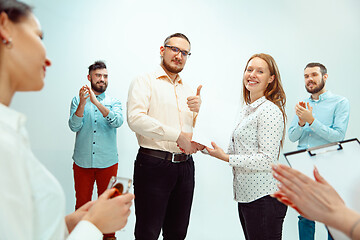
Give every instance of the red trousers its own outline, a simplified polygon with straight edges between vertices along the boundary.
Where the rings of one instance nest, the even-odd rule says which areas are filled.
[[[111,177],[117,175],[118,163],[114,165],[107,168],[84,168],[80,167],[74,163],[73,165],[75,190],[76,202],[75,210],[79,208],[86,203],[91,200],[93,191],[94,184],[96,181],[98,197],[106,190]],[[110,234],[104,234],[104,237],[115,237],[115,232]]]

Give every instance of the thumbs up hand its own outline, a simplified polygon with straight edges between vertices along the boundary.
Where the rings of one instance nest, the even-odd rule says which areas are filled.
[[[191,111],[196,112],[198,113],[201,105],[201,100],[200,93],[202,86],[203,85],[199,85],[197,89],[197,91],[196,96],[191,96],[187,98],[187,102],[188,106]]]

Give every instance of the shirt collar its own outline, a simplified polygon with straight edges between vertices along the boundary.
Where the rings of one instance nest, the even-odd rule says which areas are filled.
[[[26,119],[25,115],[22,114],[0,103],[0,123],[8,126],[16,131],[17,131],[23,127],[26,121]]]
[[[266,101],[266,99],[264,95],[263,97],[262,97],[258,99],[254,102],[248,105],[249,107],[254,109],[258,107],[260,105]]]
[[[168,81],[172,83],[172,81],[165,71],[160,65],[156,70],[155,72],[156,78],[157,79],[164,79],[164,78],[168,80]],[[177,74],[177,78],[175,79],[175,83],[177,83],[182,84],[182,80],[179,74]]]
[[[103,100],[105,98],[105,92],[102,93],[96,96],[98,98],[96,99]]]
[[[319,100],[316,100],[312,99],[311,95],[310,94],[309,100],[314,102],[317,101],[322,101],[328,99],[330,96],[331,98],[332,93],[329,91],[325,91],[327,92],[323,93],[319,96]]]

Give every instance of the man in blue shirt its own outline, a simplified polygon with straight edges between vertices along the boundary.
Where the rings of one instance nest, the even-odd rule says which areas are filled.
[[[333,94],[325,89],[325,84],[328,77],[327,70],[324,65],[317,63],[308,63],[304,70],[305,88],[312,95],[307,99],[295,105],[295,111],[296,115],[292,122],[288,132],[290,140],[293,142],[298,141],[298,149],[305,149],[333,142],[340,141],[344,139],[349,119],[349,113],[350,109],[348,100],[344,97]],[[313,240],[315,231],[315,223],[299,215],[299,221],[298,223],[300,240]],[[328,239],[332,239],[329,233]]]
[[[73,156],[74,163],[73,165],[75,190],[76,194],[76,204],[75,209],[77,209],[87,202],[91,200],[95,180],[96,182],[99,196],[106,190],[111,176],[117,176],[118,162],[118,157],[116,135],[116,128],[120,127],[123,123],[122,107],[120,101],[105,94],[108,84],[108,74],[105,63],[101,61],[97,61],[89,67],[89,73],[87,77],[91,84],[91,88],[86,85],[81,88],[79,92],[79,96],[74,97],[72,101],[70,111],[69,126],[72,131],[76,133],[75,146]],[[104,239],[116,239],[114,233],[104,235]]]

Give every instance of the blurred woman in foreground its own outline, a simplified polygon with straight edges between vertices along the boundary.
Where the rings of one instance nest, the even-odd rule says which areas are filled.
[[[321,176],[315,167],[313,173],[314,173],[315,181],[302,173],[285,165],[273,165],[273,176],[280,182],[279,187],[279,191],[272,195],[285,204],[291,206],[303,216],[314,221],[318,221],[341,231],[354,240],[360,240],[360,214],[346,207],[344,202],[332,186]]]
[[[45,49],[42,40],[42,32],[38,21],[29,6],[15,0],[0,0],[0,135],[0,182],[1,186],[0,197],[0,225],[1,239],[40,239],[44,240],[51,239],[102,239],[102,233],[114,232],[125,226],[130,210],[131,202],[134,196],[129,194],[109,199],[116,189],[108,190],[94,202],[89,202],[75,212],[65,217],[65,198],[61,186],[51,173],[36,159],[31,150],[25,127],[25,116],[9,108],[12,98],[17,91],[38,91],[43,88],[46,69],[52,64],[46,57]]]

